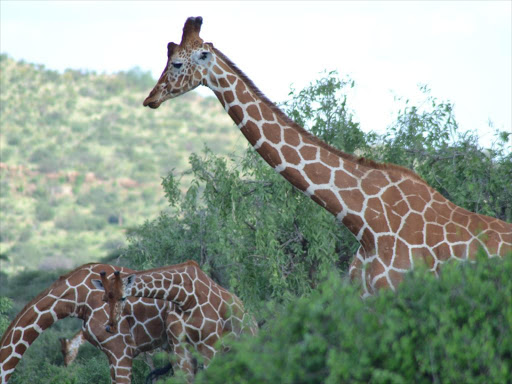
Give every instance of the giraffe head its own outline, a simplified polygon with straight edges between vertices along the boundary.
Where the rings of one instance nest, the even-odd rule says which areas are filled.
[[[127,297],[135,279],[135,275],[130,275],[124,278],[121,278],[120,271],[115,271],[113,279],[108,280],[106,274],[103,270],[100,274],[102,280],[92,280],[93,285],[98,289],[103,290],[105,293],[103,299],[108,305],[108,315],[109,319],[105,329],[110,333],[114,333],[116,332],[119,321],[124,309]]]
[[[167,50],[168,59],[162,75],[148,97],[144,100],[143,105],[152,108],[158,108],[165,100],[176,97],[194,89],[201,84],[205,84],[208,67],[211,65],[213,45],[209,43],[204,43],[199,34],[202,23],[202,17],[189,17],[185,23],[181,43],[178,45],[172,42],[168,43]]]

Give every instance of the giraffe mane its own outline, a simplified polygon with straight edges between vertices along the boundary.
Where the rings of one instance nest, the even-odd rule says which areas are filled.
[[[391,171],[395,171],[399,173],[410,177],[418,181],[425,182],[417,173],[408,168],[390,163],[380,163],[370,159],[361,156],[357,156],[342,151],[328,144],[312,134],[289,117],[273,102],[265,96],[253,82],[238,66],[219,50],[211,45],[216,55],[220,57],[244,82],[254,94],[262,100],[280,119],[306,137],[311,141],[320,147],[344,159],[359,165],[376,170]]]
[[[34,305],[34,303],[38,301],[45,296],[47,296],[50,291],[68,278],[75,273],[80,270],[93,265],[101,265],[98,263],[88,263],[83,265],[82,265],[67,273],[62,275],[47,288],[41,292],[24,306],[22,310],[19,311],[17,316],[13,319],[8,327],[3,334],[0,341],[0,345],[3,345],[4,340],[12,329],[16,324],[20,317],[25,314],[26,310],[30,307]]]
[[[177,268],[186,267],[193,267],[200,270],[200,267],[196,261],[192,260],[189,260],[178,264],[165,267],[159,267],[151,269],[141,271],[133,272],[133,274],[138,275],[142,275],[147,273],[158,272],[169,267]]]

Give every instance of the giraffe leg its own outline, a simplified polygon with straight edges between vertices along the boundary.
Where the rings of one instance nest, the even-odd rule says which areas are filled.
[[[115,357],[110,355],[111,354],[107,354],[109,363],[109,368],[111,380],[111,384],[116,384],[116,361]]]
[[[210,338],[208,339],[209,343],[213,344],[211,345],[206,344],[204,343],[200,343],[197,348],[199,353],[200,353],[203,358],[202,367],[205,368],[207,367],[213,358],[216,353],[216,351],[213,347],[213,346],[218,340],[218,338],[213,338],[216,339]],[[227,349],[227,346],[223,348]]]
[[[111,351],[104,351],[107,355],[109,363],[111,380],[111,384],[131,384],[131,379],[133,358],[130,353],[126,354],[124,350],[122,353],[116,353],[110,350]]]
[[[193,359],[188,349],[186,344],[184,342],[180,342],[176,340],[177,343],[175,347],[176,365],[178,369],[184,373],[186,379],[189,383],[193,382],[194,374],[194,366]]]
[[[170,312],[166,320],[167,326],[167,335],[168,341],[173,344],[175,364],[173,362],[173,369],[175,365],[178,370],[183,371],[188,382],[192,382],[194,375],[194,366],[193,359],[187,347],[185,327],[182,318],[178,317],[174,312]]]
[[[363,255],[364,251],[362,247],[360,247],[354,256],[349,268],[349,276],[351,280],[360,284],[361,286],[361,297],[365,298],[366,297],[370,296],[371,288],[369,284],[370,283],[366,269]]]

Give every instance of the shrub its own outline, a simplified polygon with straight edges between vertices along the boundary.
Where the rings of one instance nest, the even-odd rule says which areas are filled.
[[[37,202],[35,210],[35,214],[38,221],[42,222],[52,220],[55,214],[53,207],[46,201],[42,200]]]
[[[94,231],[103,229],[107,224],[105,219],[101,217],[94,216],[82,214],[75,212],[70,212],[60,217],[55,220],[55,227],[69,231],[87,231],[89,230]]]
[[[3,334],[7,328],[10,323],[9,319],[7,316],[8,312],[11,310],[12,306],[12,300],[11,300],[7,297],[0,296],[0,339]]]
[[[201,374],[199,383],[332,383],[505,383],[512,376],[512,255],[505,259],[482,260],[475,264],[453,264],[445,266],[439,279],[424,271],[417,270],[407,276],[396,292],[388,290],[364,301],[360,299],[358,289],[334,275],[309,296],[295,300],[281,310],[256,338],[243,340],[234,344],[230,352],[216,358],[206,371]]]

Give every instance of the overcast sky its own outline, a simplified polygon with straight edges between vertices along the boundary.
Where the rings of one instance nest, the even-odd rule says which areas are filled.
[[[0,51],[14,58],[45,65],[49,69],[63,70],[67,68],[112,72],[138,67],[151,71],[155,79],[162,73],[166,58],[166,46],[169,41],[179,42],[184,21],[189,16],[203,16],[202,39],[211,42],[239,66],[269,98],[277,102],[285,100],[292,84],[298,90],[317,78],[322,70],[337,70],[342,76],[349,75],[356,83],[356,87],[349,97],[349,102],[364,130],[383,131],[393,120],[400,105],[393,100],[395,95],[414,100],[419,95],[418,84],[428,84],[434,96],[454,102],[456,117],[462,129],[477,129],[487,143],[493,138],[487,122],[490,118],[498,128],[510,131],[512,126],[512,12],[511,1],[397,1],[343,2],[271,1],[244,2],[86,1],[18,1],[0,0]]]

